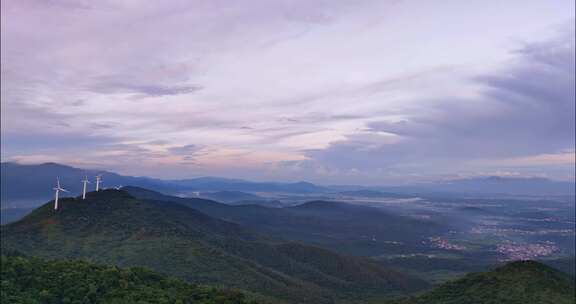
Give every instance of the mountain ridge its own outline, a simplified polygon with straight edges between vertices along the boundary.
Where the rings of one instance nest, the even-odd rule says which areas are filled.
[[[402,198],[407,195],[435,195],[516,195],[539,196],[573,196],[576,192],[576,187],[573,182],[558,181],[541,178],[498,177],[487,177],[471,178],[429,183],[420,183],[404,186],[357,186],[353,185],[341,186],[324,186],[302,181],[296,182],[259,182],[237,179],[214,177],[203,177],[175,180],[144,177],[127,176],[104,170],[88,169],[82,169],[56,163],[32,164],[22,164],[11,162],[2,162],[0,183],[2,207],[17,207],[21,208],[38,206],[38,203],[49,199],[52,195],[52,189],[56,177],[60,177],[63,186],[74,193],[81,193],[81,181],[86,173],[90,176],[103,173],[104,186],[132,185],[172,194],[185,194],[194,191],[230,191],[296,193],[303,194],[326,193],[373,198],[381,197]]]
[[[158,192],[136,187],[125,187],[124,190],[137,197],[152,200],[175,202],[200,211],[211,216],[242,225],[277,237],[310,243],[333,249],[340,250],[346,254],[359,255],[377,255],[390,246],[386,241],[399,241],[417,246],[427,237],[442,232],[448,231],[449,227],[444,223],[433,220],[412,218],[389,213],[377,208],[335,201],[311,201],[298,206],[279,208],[273,208],[253,205],[231,206],[213,201],[197,198],[185,198],[166,195]],[[346,244],[358,244],[359,241],[366,245],[358,248],[354,246],[346,246]]]
[[[224,284],[231,287],[262,292],[261,286],[267,286],[263,292],[271,296],[305,302],[328,303],[337,298],[361,298],[370,295],[387,295],[427,287],[425,282],[402,274],[366,259],[340,255],[327,250],[297,243],[279,241],[257,234],[239,225],[211,217],[191,208],[177,204],[139,199],[122,190],[105,190],[88,193],[86,201],[76,198],[61,198],[59,210],[54,212],[52,202],[48,202],[21,220],[1,227],[2,239],[2,249],[14,250],[49,258],[87,258],[96,262],[124,266],[145,266],[163,273],[180,277],[192,282],[207,284]]]

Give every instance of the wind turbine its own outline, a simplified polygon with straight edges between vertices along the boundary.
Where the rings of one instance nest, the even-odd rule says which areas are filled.
[[[124,187],[121,185],[115,187],[114,186],[115,190],[120,190]]]
[[[55,197],[54,210],[56,210],[58,209],[58,205],[59,193],[60,191],[69,192],[68,190],[63,189],[60,185],[59,179],[57,176],[57,186],[54,188],[53,188],[55,191]]]
[[[84,200],[86,196],[87,186],[88,183],[90,183],[86,175],[85,176],[84,180],[82,180],[83,186],[83,190],[82,199]]]
[[[96,175],[96,191],[99,191],[101,180],[102,182],[101,178],[101,175]]]

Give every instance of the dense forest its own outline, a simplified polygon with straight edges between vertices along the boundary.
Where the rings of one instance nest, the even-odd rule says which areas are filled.
[[[239,291],[215,288],[191,284],[180,279],[164,276],[141,267],[127,268],[122,268],[111,266],[98,265],[84,261],[74,260],[47,260],[39,258],[2,254],[1,259],[1,303],[21,304],[42,303],[76,303],[80,304],[97,303],[110,304],[141,303],[175,303],[222,304],[241,304],[258,303]]]

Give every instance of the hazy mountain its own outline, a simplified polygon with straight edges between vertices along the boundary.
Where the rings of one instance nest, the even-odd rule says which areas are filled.
[[[340,195],[345,196],[357,197],[368,198],[406,198],[413,197],[413,196],[402,194],[372,190],[354,190],[350,191],[344,191],[339,193]]]
[[[575,192],[575,182],[556,181],[544,178],[523,178],[505,177],[491,176],[493,177],[476,178],[455,180],[444,183],[438,183],[432,187],[439,191],[447,191],[467,193],[497,193],[523,195],[573,195]]]
[[[576,186],[574,182],[562,181],[557,181],[544,178],[531,178],[491,176],[489,177],[483,177],[464,179],[459,179],[442,182],[429,183],[425,184],[416,184],[411,186],[393,187],[380,187],[380,190],[398,193],[443,194],[467,194],[488,195],[492,194],[509,195],[540,196],[574,196]]]
[[[572,256],[573,257],[567,257],[549,260],[542,260],[541,262],[549,266],[564,272],[572,276],[576,276],[576,257]]]
[[[2,209],[0,212],[0,224],[2,225],[19,220],[20,219],[29,213],[34,209],[32,208],[5,208],[7,209]]]
[[[425,287],[425,283],[366,259],[340,255],[327,250],[295,243],[279,242],[254,233],[238,225],[211,217],[191,208],[170,202],[161,202],[135,198],[125,191],[107,190],[89,193],[88,199],[66,198],[61,200],[61,208],[54,212],[51,202],[40,207],[18,222],[2,226],[2,250],[16,250],[27,254],[53,258],[87,258],[94,261],[122,266],[145,266],[163,273],[177,276],[196,283],[217,284],[244,289],[298,302],[313,303],[330,303],[338,298],[360,299],[404,292]]]
[[[214,200],[225,203],[231,203],[246,200],[264,200],[264,198],[257,195],[245,192],[239,191],[219,191],[215,192],[204,192],[200,193],[200,197],[202,198]]]
[[[53,196],[53,189],[58,176],[63,187],[75,195],[82,191],[82,180],[86,174],[93,183],[96,174],[103,174],[103,182],[102,187],[130,186],[137,186],[173,194],[195,191],[205,191],[216,192],[217,198],[229,202],[242,191],[253,192],[261,191],[267,192],[308,193],[327,191],[325,188],[307,182],[289,183],[253,182],[245,180],[205,177],[183,180],[166,180],[144,177],[126,176],[103,170],[84,169],[53,163],[49,163],[29,165],[10,162],[2,162],[1,167],[1,192],[0,201],[3,208],[9,207],[18,208],[36,207]],[[242,198],[237,201],[261,201],[260,197],[247,194]],[[94,189],[95,184],[89,184],[90,189]]]
[[[253,205],[241,206],[231,206],[204,199],[175,197],[136,187],[127,187],[123,189],[137,197],[162,201],[172,201],[200,211],[208,215],[236,223],[283,238],[315,243],[335,249],[340,249],[347,253],[361,255],[376,255],[390,249],[390,242],[401,242],[408,246],[419,246],[422,240],[430,236],[449,230],[447,225],[439,221],[418,219],[389,213],[377,208],[330,201],[313,201],[295,207],[271,208]]]
[[[489,304],[495,303],[518,304],[574,304],[576,299],[574,279],[559,271],[537,262],[529,261],[516,261],[488,272],[467,274],[464,278],[451,282],[446,283],[418,297],[392,302],[399,304]]]
[[[161,180],[142,177],[123,176],[115,173],[99,170],[86,170],[58,164],[54,163],[47,163],[36,165],[26,165],[7,162],[1,163],[1,198],[2,207],[17,207],[21,208],[38,206],[54,196],[52,189],[55,185],[58,176],[62,186],[73,194],[79,194],[82,190],[82,185],[81,181],[86,174],[93,183],[89,185],[90,189],[94,189],[94,176],[98,174],[103,174],[103,180],[102,187],[113,187],[121,185],[135,185],[167,192],[175,191],[176,187]]]
[[[154,303],[172,303],[237,304],[260,303],[260,301],[250,300],[247,295],[238,291],[197,285],[188,283],[180,279],[165,276],[143,268],[123,268],[94,264],[86,261],[76,260],[49,260],[19,255],[6,255],[2,252],[1,263],[2,292],[0,294],[0,303],[91,303],[95,304]]]
[[[230,203],[242,201],[242,204],[252,204],[282,206],[277,202],[265,200],[248,192],[268,192],[291,193],[295,195],[308,195],[319,194],[331,196],[340,195],[367,198],[400,198],[412,196],[416,194],[427,197],[439,196],[444,197],[468,195],[532,195],[559,196],[574,195],[575,183],[549,180],[542,178],[515,178],[493,177],[456,180],[446,182],[397,187],[325,186],[319,186],[308,182],[286,183],[244,181],[246,180],[208,177],[180,180],[165,180],[143,177],[124,176],[111,172],[99,170],[88,170],[52,163],[29,165],[5,162],[1,166],[1,192],[0,199],[2,208],[28,208],[36,206],[52,197],[56,177],[60,178],[63,187],[76,194],[80,193],[82,185],[81,181],[86,173],[93,181],[95,174],[103,174],[103,187],[128,186],[137,186],[173,194],[189,193],[193,191],[210,192],[209,198]],[[91,190],[95,184],[89,184]]]
[[[258,205],[268,207],[283,207],[286,205],[282,201],[269,199],[259,196],[258,195],[240,191],[219,191],[215,192],[200,192],[199,198],[213,200],[230,205]]]
[[[190,190],[209,191],[236,191],[259,192],[275,192],[298,193],[315,193],[328,191],[328,189],[308,182],[285,183],[269,182],[255,182],[236,179],[231,179],[208,177],[202,177],[193,179],[177,180],[171,181],[171,183]]]

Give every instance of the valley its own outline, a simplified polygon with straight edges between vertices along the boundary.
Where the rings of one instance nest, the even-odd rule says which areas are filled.
[[[350,190],[342,191],[305,184],[306,191],[278,192],[278,185],[269,191],[220,190],[211,179],[207,190],[196,189],[185,196],[185,190],[164,181],[164,193],[146,187],[126,185],[117,190],[109,186],[98,192],[87,192],[86,201],[77,196],[61,198],[59,211],[52,210],[53,201],[36,208],[38,199],[24,197],[2,206],[2,250],[51,259],[87,259],[94,262],[125,267],[145,266],[162,274],[173,276],[195,283],[235,288],[252,295],[259,301],[299,301],[319,303],[369,303],[424,291],[476,272],[490,271],[495,266],[518,260],[536,260],[570,275],[574,274],[574,201],[569,198],[484,195],[397,194],[375,190]]]

